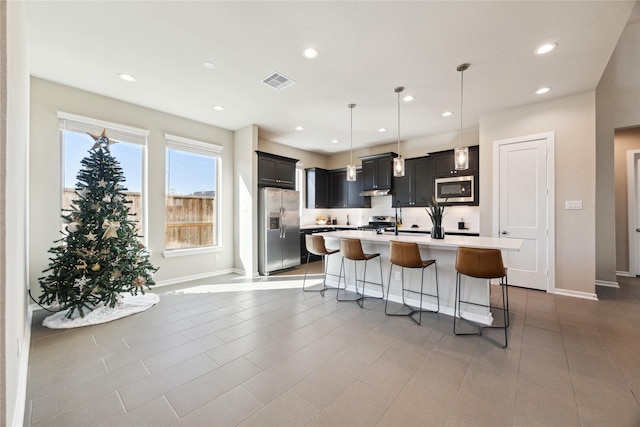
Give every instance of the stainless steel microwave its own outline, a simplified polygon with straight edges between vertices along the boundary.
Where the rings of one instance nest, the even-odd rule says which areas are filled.
[[[453,202],[474,203],[475,199],[474,188],[474,176],[457,176],[459,177],[441,178],[435,178],[435,191],[437,202]]]

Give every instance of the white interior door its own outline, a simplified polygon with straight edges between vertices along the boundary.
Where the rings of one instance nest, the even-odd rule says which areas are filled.
[[[498,237],[523,239],[523,244],[520,251],[504,253],[505,263],[508,268],[508,280],[510,285],[548,291],[548,261],[549,257],[548,220],[547,138],[543,136],[534,138],[526,138],[496,141],[494,148],[494,160],[497,154],[497,163],[493,164],[499,176],[494,176],[498,188],[497,195],[498,220],[497,229]]]
[[[629,271],[632,276],[636,276],[640,274],[640,151],[636,150],[631,150],[627,152],[627,179],[628,219],[629,245]]]

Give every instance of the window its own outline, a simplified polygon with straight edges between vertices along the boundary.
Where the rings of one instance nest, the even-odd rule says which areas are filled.
[[[220,179],[222,146],[166,134],[165,138],[167,142],[166,153],[165,233],[165,256],[175,256],[180,254],[180,250],[188,249],[187,253],[207,252],[221,248],[220,229]]]
[[[89,151],[95,142],[88,133],[100,135],[104,129],[109,138],[118,142],[110,146],[110,151],[120,164],[123,169],[125,180],[123,184],[127,189],[126,194],[127,199],[131,201],[130,208],[130,220],[136,222],[139,235],[145,236],[145,205],[145,154],[148,131],[94,119],[58,112],[60,136],[62,147],[62,209],[71,209],[71,202],[76,199],[75,188],[77,181],[77,175],[81,167],[81,160],[87,156]]]

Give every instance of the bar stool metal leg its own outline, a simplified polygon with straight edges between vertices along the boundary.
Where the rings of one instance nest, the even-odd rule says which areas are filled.
[[[391,265],[390,264],[389,278],[385,308],[385,314],[391,316],[406,316],[411,318],[417,324],[420,326],[423,312],[429,312],[438,313],[440,308],[439,299],[439,289],[437,269],[437,264],[435,260],[425,260],[421,259],[420,252],[418,245],[414,243],[406,242],[391,241],[389,253]],[[398,312],[394,313],[390,313],[388,309],[389,300],[389,296],[392,280],[393,266],[401,266],[401,287],[402,305],[409,311],[404,313]],[[405,288],[404,268],[415,269],[420,268],[421,279],[420,282],[420,291]],[[432,265],[434,266],[436,290],[435,294],[429,293],[425,293],[424,286],[424,275],[425,269]],[[432,297],[436,298],[437,306],[437,310],[427,310],[423,308],[424,297]],[[412,306],[407,303],[406,298],[407,293],[417,294],[419,298],[418,308]],[[413,316],[418,313],[418,320]]]
[[[384,299],[384,288],[381,262],[379,253],[373,254],[363,254],[361,243],[359,239],[348,239],[344,238],[340,240],[340,250],[342,257],[339,282],[338,286],[340,285],[343,275],[345,279],[345,284],[344,291],[347,288],[346,269],[344,265],[345,259],[353,260],[354,274],[354,282],[356,298],[340,298],[340,286],[336,295],[338,301],[356,301],[360,307],[363,308],[365,298],[369,298]],[[368,281],[366,276],[368,261],[374,258],[379,258],[380,266],[380,283],[377,283]],[[366,283],[378,285],[382,288],[380,297],[372,297],[366,295]],[[362,278],[358,280],[357,267],[357,261],[364,261],[364,265],[363,269]],[[362,293],[359,288],[358,281],[362,283]]]

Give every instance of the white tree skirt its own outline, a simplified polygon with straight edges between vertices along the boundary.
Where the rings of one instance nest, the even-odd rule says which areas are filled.
[[[134,296],[128,293],[120,293],[123,300],[122,304],[111,308],[102,304],[97,305],[95,309],[89,312],[85,311],[85,316],[81,318],[77,310],[76,310],[71,318],[64,317],[68,314],[69,309],[50,315],[43,320],[43,326],[53,329],[60,329],[81,327],[91,325],[104,323],[144,311],[157,304],[159,300],[159,296],[151,293],[141,294]]]

